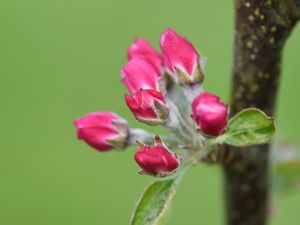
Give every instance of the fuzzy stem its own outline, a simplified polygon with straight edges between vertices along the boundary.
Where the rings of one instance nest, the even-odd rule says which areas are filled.
[[[264,111],[269,115],[273,115],[275,107],[281,64],[282,49],[287,38],[299,17],[300,7],[300,1],[296,0],[235,0],[235,42],[232,86],[231,113],[233,115],[242,109],[249,107],[256,107]],[[269,145],[260,145],[246,148],[242,148],[226,147],[227,158],[223,162],[223,166],[225,177],[225,194],[227,225],[267,225],[268,215],[269,175],[268,165],[269,151]]]

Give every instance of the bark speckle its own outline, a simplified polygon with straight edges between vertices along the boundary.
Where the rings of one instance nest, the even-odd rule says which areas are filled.
[[[251,6],[251,3],[249,2],[245,2],[245,6],[248,8],[252,7]]]

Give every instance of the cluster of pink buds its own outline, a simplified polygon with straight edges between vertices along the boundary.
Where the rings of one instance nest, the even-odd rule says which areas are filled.
[[[78,137],[97,150],[104,151],[123,149],[137,142],[139,149],[133,158],[142,169],[141,173],[156,176],[165,176],[174,173],[180,166],[186,155],[201,149],[207,139],[221,135],[226,129],[228,121],[228,106],[222,102],[218,96],[203,91],[202,82],[204,78],[206,58],[202,58],[195,48],[188,40],[169,28],[161,36],[160,41],[161,53],[157,52],[146,40],[139,38],[127,49],[128,61],[121,71],[121,81],[129,91],[125,96],[125,102],[137,121],[150,125],[163,125],[167,130],[167,135],[161,138],[141,129],[133,129],[129,127],[126,121],[115,114],[110,112],[98,112],[88,114],[74,122],[77,129]],[[155,139],[155,146],[150,148],[149,144]],[[170,148],[177,152],[179,156],[168,149]]]

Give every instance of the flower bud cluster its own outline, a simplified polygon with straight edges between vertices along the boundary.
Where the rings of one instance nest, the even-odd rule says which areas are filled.
[[[206,58],[202,58],[193,45],[188,40],[169,28],[161,36],[160,41],[161,53],[155,50],[145,39],[139,38],[128,48],[127,52],[128,60],[125,66],[121,70],[121,82],[127,88],[128,92],[125,96],[125,101],[129,109],[138,121],[148,125],[162,125],[168,128],[168,124],[172,124],[172,128],[169,132],[166,138],[166,143],[171,142],[177,143],[177,147],[186,146],[186,148],[199,148],[199,146],[191,146],[193,139],[197,139],[201,136],[204,141],[208,138],[215,137],[223,133],[227,126],[228,106],[222,102],[218,96],[203,91],[201,84],[204,78]],[[111,112],[95,112],[73,121],[77,129],[78,138],[83,140],[92,147],[100,151],[106,151],[125,148],[132,143],[133,133],[124,119]],[[167,148],[159,136],[155,136],[155,145],[152,147],[138,142],[139,149],[133,158],[142,169],[142,173],[157,176],[165,176],[175,172],[180,165],[179,157]],[[166,86],[167,83],[166,76],[170,77],[173,84],[177,84],[181,87],[184,87],[185,93],[190,91],[193,99],[191,102],[186,98],[176,99],[176,102],[187,102],[189,110],[180,111],[180,107],[175,104],[170,96],[170,91]],[[170,138],[173,131],[182,135]],[[200,88],[196,90],[202,90],[195,94],[195,85]],[[144,141],[146,137],[133,137]],[[193,115],[181,115],[188,112]],[[175,124],[173,120],[180,121]],[[144,135],[146,131],[139,134]]]

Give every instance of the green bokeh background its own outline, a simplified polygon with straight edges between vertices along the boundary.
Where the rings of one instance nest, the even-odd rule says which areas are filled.
[[[188,37],[200,51],[202,55],[208,56],[207,73],[205,89],[222,96],[222,100],[228,100],[233,43],[233,2],[229,0],[223,1],[195,0],[176,1],[166,0],[81,0],[0,0],[0,98],[1,102],[0,153],[0,225],[98,225],[127,224],[136,201],[144,187],[152,178],[137,175],[138,168],[132,158],[136,149],[132,148],[123,153],[100,153],[91,149],[82,142],[76,140],[75,129],[72,124],[73,119],[92,111],[103,110],[112,110],[129,120],[132,126],[139,126],[134,120],[124,103],[123,96],[126,90],[120,83],[119,71],[126,61],[126,49],[137,36],[146,38],[157,47],[160,34],[168,27],[172,27],[183,35]],[[169,225],[220,225],[224,219],[222,193],[222,173],[218,167],[201,165],[192,169],[186,177],[178,192]],[[298,27],[289,40],[285,50],[277,117],[279,134],[283,139],[287,138],[295,143],[300,145],[299,135],[299,84],[300,29]],[[295,224],[299,221],[300,194],[281,195],[274,201],[272,225]]]

